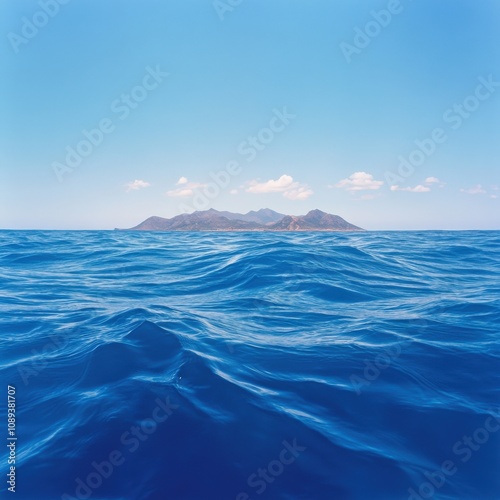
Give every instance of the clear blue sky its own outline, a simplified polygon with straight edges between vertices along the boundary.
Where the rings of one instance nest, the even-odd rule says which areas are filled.
[[[151,215],[169,217],[199,207],[243,212],[264,207],[299,215],[316,208],[339,215],[367,229],[500,229],[500,3],[496,0],[341,1],[323,0],[245,0],[232,8],[227,0],[71,0],[62,5],[56,0],[46,0],[47,15],[38,1],[4,0],[0,6],[0,166],[0,228],[101,229],[132,226]],[[408,159],[420,139],[428,154],[413,153],[414,166],[399,168],[401,157]],[[67,163],[68,148],[86,153],[76,168]],[[95,146],[87,142],[84,133],[101,125],[106,132],[94,133]],[[211,175],[228,167],[233,169],[214,187]]]

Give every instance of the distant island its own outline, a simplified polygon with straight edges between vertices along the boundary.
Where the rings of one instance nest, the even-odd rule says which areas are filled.
[[[312,210],[305,215],[297,216],[281,214],[265,207],[257,211],[251,211],[245,214],[234,213],[212,209],[204,211],[197,211],[190,214],[182,214],[169,219],[156,216],[150,217],[136,226],[125,230],[142,231],[280,231],[362,231],[364,230],[348,222],[339,216],[326,213],[318,209]]]

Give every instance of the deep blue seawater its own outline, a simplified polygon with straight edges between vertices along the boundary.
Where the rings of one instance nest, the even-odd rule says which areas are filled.
[[[7,448],[3,444],[1,489],[6,498],[34,500],[82,499],[117,500],[380,499],[384,500],[418,498],[487,500],[500,498],[500,335],[500,232],[234,233],[175,233],[0,231],[1,372],[5,402],[8,384],[16,387],[17,421],[16,495],[6,492]],[[6,441],[6,418],[1,424]]]

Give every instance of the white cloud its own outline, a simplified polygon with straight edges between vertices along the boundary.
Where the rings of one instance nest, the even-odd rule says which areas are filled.
[[[309,198],[313,193],[311,189],[306,186],[301,186],[301,187],[287,191],[284,192],[283,195],[286,198],[292,200],[305,200]]]
[[[231,195],[235,195],[238,194],[238,189],[231,189],[230,192]]]
[[[275,180],[271,179],[265,182],[260,183],[256,180],[250,181],[249,185],[246,189],[246,191],[253,194],[276,193],[282,193],[284,197],[293,200],[305,200],[314,193],[307,185],[294,181],[292,176],[284,174],[279,179]]]
[[[347,191],[351,192],[367,190],[377,190],[383,185],[383,181],[375,180],[371,174],[364,172],[355,172],[347,178],[340,181],[332,187],[344,189]]]
[[[125,185],[127,193],[133,190],[137,190],[149,187],[151,185],[150,183],[143,180],[135,180],[130,182]]]
[[[441,180],[436,177],[427,177],[423,184],[419,184],[413,187],[408,186],[406,187],[402,187],[398,185],[391,185],[390,188],[391,191],[401,191],[417,193],[421,193],[430,192],[432,187],[436,185],[441,188],[446,185]]]
[[[473,195],[480,194],[485,194],[487,193],[485,189],[484,190],[481,184],[479,184],[467,189],[460,189],[460,192]]]
[[[402,191],[418,193],[428,192],[431,191],[430,187],[422,185],[418,185],[414,187],[401,187],[397,185],[393,185],[389,187],[391,191]]]
[[[429,186],[432,185],[438,185],[439,188],[442,188],[446,186],[446,183],[442,181],[436,177],[427,177],[424,182],[424,184]]]
[[[178,181],[176,182],[176,186],[181,186],[175,189],[167,191],[167,196],[172,197],[188,197],[194,195],[194,189],[200,188],[205,186],[206,184],[201,183],[189,182],[186,177],[180,177]]]
[[[427,177],[424,182],[427,184],[438,184],[442,182],[437,178],[435,177]]]
[[[278,192],[282,192],[290,188],[294,183],[293,178],[288,175],[282,175],[279,179],[275,180],[270,180],[263,183],[259,183],[255,180],[250,182],[250,187],[247,188],[247,192],[254,193],[263,193]]]
[[[167,196],[174,197],[186,197],[191,196],[195,193],[192,189],[188,188],[178,188],[180,189],[171,190],[167,191]]]

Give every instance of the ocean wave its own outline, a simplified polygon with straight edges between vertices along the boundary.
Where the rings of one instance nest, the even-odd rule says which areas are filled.
[[[2,379],[17,388],[18,428],[18,498],[30,500],[85,498],[108,500],[205,499],[404,499],[432,492],[433,498],[487,500],[500,496],[500,481],[498,477],[500,433],[484,430],[490,416],[498,416],[500,293],[500,232],[264,233],[165,233],[0,231],[1,320]],[[443,476],[442,463],[451,459],[457,472]],[[463,436],[477,436],[473,447],[463,443]]]

